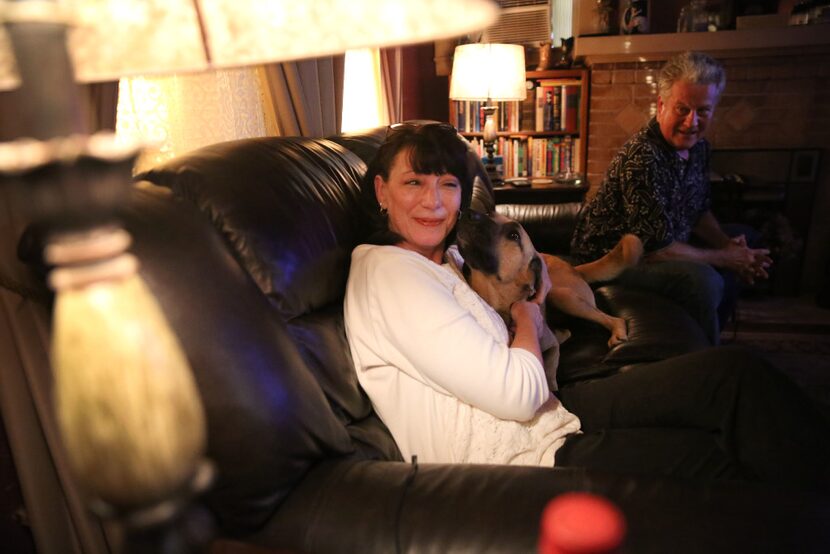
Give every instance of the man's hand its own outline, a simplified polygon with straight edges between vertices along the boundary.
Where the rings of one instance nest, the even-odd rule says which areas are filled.
[[[740,235],[731,239],[725,247],[720,249],[722,266],[735,272],[742,281],[748,284],[753,284],[756,279],[764,279],[768,278],[767,270],[772,264],[768,249],[753,249],[748,247],[744,235]]]

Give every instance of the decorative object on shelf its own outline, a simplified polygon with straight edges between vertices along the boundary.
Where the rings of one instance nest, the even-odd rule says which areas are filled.
[[[649,32],[650,2],[647,0],[623,0],[624,4],[621,10],[620,25],[620,30],[621,34],[644,34]]]
[[[788,24],[792,26],[822,23],[826,23],[830,22],[830,1],[826,0],[813,0],[809,1],[802,1],[795,4],[791,10],[788,19]]]
[[[574,41],[573,37],[561,39],[561,47],[554,49],[555,56],[554,57],[553,67],[557,69],[565,69],[570,68],[573,62],[572,56]]]
[[[541,71],[550,69],[553,63],[554,53],[552,43],[551,41],[542,41],[538,49],[539,59],[538,65],[536,68],[537,71]]]
[[[456,36],[486,27],[497,19],[498,8],[485,0],[379,0],[284,2],[243,0],[19,0],[0,3],[0,87],[21,87],[10,95],[28,138],[0,144],[0,186],[14,198],[15,211],[30,213],[32,228],[43,234],[45,261],[55,266],[48,281],[56,293],[52,337],[52,359],[59,426],[71,471],[96,513],[126,526],[128,546],[114,545],[115,551],[178,552],[187,547],[171,524],[181,520],[191,497],[205,488],[210,480],[210,465],[204,460],[206,428],[201,403],[188,363],[157,301],[137,273],[138,260],[127,252],[131,238],[116,220],[132,183],[132,165],[139,148],[121,144],[111,135],[88,136],[81,122],[76,80],[95,81],[151,72],[179,72],[328,55],[351,48],[394,45]],[[141,535],[139,545],[128,543]]]
[[[498,169],[494,154],[497,135],[495,116],[498,107],[491,104],[496,101],[518,101],[526,99],[524,48],[520,45],[486,43],[484,44],[470,44],[458,46],[455,51],[449,97],[453,100],[485,102],[481,109],[485,118],[483,137],[487,154],[485,166],[494,185],[502,182],[502,170]]]
[[[677,26],[677,32],[701,32],[709,30],[709,12],[707,8],[706,0],[690,0],[692,1],[682,7],[679,14]]]
[[[618,19],[617,15],[618,11],[618,0],[597,0],[594,9],[596,16],[596,28],[597,34],[604,35],[617,34],[617,29]]]

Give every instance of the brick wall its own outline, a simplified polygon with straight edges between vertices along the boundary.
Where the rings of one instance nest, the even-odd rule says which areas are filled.
[[[727,71],[727,85],[707,136],[715,148],[781,148],[819,147],[823,149],[822,170],[816,192],[810,235],[807,240],[802,286],[805,291],[816,290],[825,278],[825,270],[830,262],[830,128],[830,53],[790,56],[730,58],[722,60]],[[656,112],[656,77],[662,62],[593,64],[592,69],[589,126],[589,145],[587,169],[592,195],[600,184],[611,159],[624,142]]]

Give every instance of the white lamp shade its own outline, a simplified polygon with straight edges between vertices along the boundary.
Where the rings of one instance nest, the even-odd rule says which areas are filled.
[[[524,100],[526,96],[526,86],[524,47],[520,45],[506,44],[468,44],[455,47],[450,92],[450,98],[455,100],[504,101]]]
[[[75,22],[69,37],[70,51],[78,81],[110,80],[122,76],[168,72],[196,71],[207,69],[326,56],[356,48],[388,46],[454,37],[485,28],[494,23],[498,16],[498,6],[488,0],[276,0],[62,0],[71,6]]]
[[[0,91],[13,89],[20,85],[19,77],[16,67],[15,59],[13,55],[9,38],[4,28],[0,25]]]

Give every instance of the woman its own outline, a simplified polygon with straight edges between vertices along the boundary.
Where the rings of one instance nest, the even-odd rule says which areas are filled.
[[[533,465],[575,465],[618,471],[660,473],[696,479],[736,479],[789,481],[806,485],[827,484],[828,449],[819,439],[827,436],[827,426],[791,382],[760,361],[736,349],[711,350],[643,366],[604,379],[563,389],[556,398],[547,388],[538,341],[542,318],[539,306],[549,284],[531,301],[517,303],[511,308],[516,330],[511,340],[501,318],[470,289],[459,272],[461,261],[455,248],[449,248],[459,213],[470,205],[472,186],[466,146],[449,125],[431,125],[394,127],[369,168],[363,192],[373,210],[377,231],[370,242],[354,249],[344,307],[346,330],[358,378],[406,459],[415,454],[423,462],[494,463]]]

